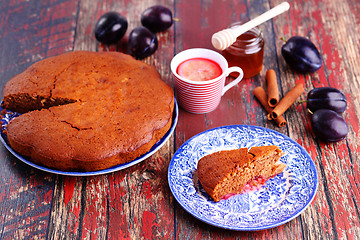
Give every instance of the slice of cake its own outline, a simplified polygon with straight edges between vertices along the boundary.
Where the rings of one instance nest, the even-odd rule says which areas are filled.
[[[243,148],[232,150],[226,150],[213,153],[205,156],[199,160],[197,167],[198,178],[205,191],[217,202],[230,196],[245,192],[249,184],[254,184],[255,181],[264,183],[270,178],[280,173],[285,169],[286,165],[278,160],[285,154],[276,146],[272,145],[270,146],[262,146],[249,148]]]

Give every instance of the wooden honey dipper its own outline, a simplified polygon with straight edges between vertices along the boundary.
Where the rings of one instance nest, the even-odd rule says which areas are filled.
[[[250,21],[245,23],[245,24],[235,27],[222,30],[212,35],[212,44],[216,49],[220,50],[224,50],[235,42],[238,36],[268,20],[280,14],[289,10],[290,6],[288,2],[284,2],[280,4],[271,9]]]

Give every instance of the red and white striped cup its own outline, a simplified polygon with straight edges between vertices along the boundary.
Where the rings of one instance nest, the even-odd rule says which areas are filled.
[[[221,98],[225,93],[228,90],[240,82],[243,77],[243,70],[239,67],[228,67],[228,62],[222,55],[212,50],[201,48],[194,48],[192,49],[185,50],[175,55],[170,64],[171,70],[175,80],[175,90],[178,102],[183,109],[189,112],[199,114],[211,112],[219,105]],[[194,58],[203,58],[211,60],[219,64],[222,70],[222,74],[216,78],[205,81],[195,81],[189,80],[179,75],[177,71],[179,65],[185,61]],[[232,72],[238,72],[239,76],[235,79],[226,85],[225,84],[225,78]]]

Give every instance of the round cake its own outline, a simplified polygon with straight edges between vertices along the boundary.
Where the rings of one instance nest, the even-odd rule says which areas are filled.
[[[94,171],[104,169],[131,161],[149,151],[152,146],[161,139],[171,127],[174,104],[174,97],[172,88],[163,81],[155,68],[128,55],[117,52],[104,52],[74,51],[39,61],[8,81],[3,90],[3,108],[23,114],[10,121],[6,128],[6,132],[10,146],[18,153],[29,158],[34,163],[54,169],[66,171]]]

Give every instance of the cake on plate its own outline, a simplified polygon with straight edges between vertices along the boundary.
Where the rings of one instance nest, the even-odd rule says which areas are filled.
[[[75,51],[44,59],[34,64],[8,81],[3,90],[3,99],[2,108],[23,114],[9,121],[5,132],[12,149],[37,164],[54,169],[66,171],[95,171],[105,169],[131,161],[148,152],[153,145],[160,140],[171,127],[174,104],[174,96],[172,88],[163,81],[155,68],[128,55],[117,52],[105,52]]]

